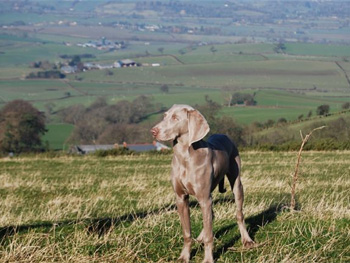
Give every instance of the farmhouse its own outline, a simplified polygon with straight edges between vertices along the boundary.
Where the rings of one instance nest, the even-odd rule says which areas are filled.
[[[103,69],[108,69],[124,67],[132,67],[141,66],[141,65],[132,60],[128,59],[124,59],[124,60],[117,61],[112,64],[104,64],[89,62],[84,63],[83,65],[85,70],[89,70],[98,69],[102,70]],[[66,72],[69,73],[75,73],[73,72]]]
[[[121,67],[131,67],[138,66],[138,64],[134,61],[130,59],[123,59],[125,60],[121,60],[117,62],[119,63]]]
[[[71,148],[71,152],[73,153],[82,154],[88,154],[93,153],[99,150],[109,150],[116,149],[120,147],[123,147],[136,152],[140,152],[155,151],[153,150],[159,151],[171,149],[169,147],[165,145],[155,141],[151,144],[127,144],[125,141],[122,146],[117,144],[99,145],[76,145]]]
[[[77,71],[77,67],[75,66],[64,66],[62,67],[61,68],[61,72],[65,74],[71,74],[76,72]]]

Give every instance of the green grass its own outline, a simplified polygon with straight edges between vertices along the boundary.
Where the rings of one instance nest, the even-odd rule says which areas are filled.
[[[67,124],[50,124],[45,127],[48,131],[42,138],[42,142],[46,143],[47,141],[48,143],[49,149],[54,150],[68,150],[66,145],[65,142],[66,140],[70,135],[74,127],[73,125]]]
[[[17,21],[22,21],[26,23],[39,23],[46,22],[54,20],[59,21],[60,18],[52,15],[47,15],[43,14],[39,15],[32,13],[28,13],[10,12],[6,12],[1,16],[0,21],[1,24],[9,24],[13,23]]]
[[[343,57],[349,57],[350,55],[350,51],[349,46],[345,45],[329,45],[313,44],[293,43],[289,43],[287,44],[286,45],[286,53],[296,55],[315,56],[319,56],[323,57],[327,56],[338,57],[336,56]]]
[[[315,85],[319,90],[348,90],[348,84],[340,69],[334,63],[330,62],[299,61],[291,60],[261,61],[233,61],[226,62],[190,65],[171,65],[159,67],[126,68],[113,70],[114,75],[107,77],[104,71],[91,71],[78,74],[85,81],[122,81],[131,83],[136,82],[147,84],[163,83],[176,85],[181,84],[189,86],[195,86],[219,88],[226,87],[251,88],[266,88],[289,89],[313,89]]]
[[[175,198],[169,180],[171,155],[142,155],[101,158],[93,157],[70,157],[48,158],[41,155],[32,157],[5,159],[0,160],[0,176],[2,183],[0,187],[1,210],[0,227],[1,240],[0,257],[7,262],[174,262],[180,253],[182,245],[182,233],[177,213],[174,206]],[[297,212],[291,213],[282,208],[289,203],[290,183],[296,160],[296,153],[242,152],[245,199],[244,209],[248,231],[260,247],[243,251],[235,218],[236,209],[230,193],[220,194],[215,190],[213,195],[215,216],[214,223],[215,244],[214,255],[217,262],[347,262],[350,258],[350,243],[349,232],[350,216],[348,206],[350,151],[337,152],[304,152],[301,165],[300,178],[297,188]],[[193,237],[198,236],[202,226],[201,211],[195,200],[191,198],[191,220]],[[204,253],[201,245],[194,243],[192,251],[192,262],[201,262]]]
[[[272,108],[266,107],[267,108],[255,107],[233,107],[229,108],[224,108],[221,114],[226,115],[233,117],[238,123],[248,125],[254,122],[259,122],[263,123],[268,120],[272,120],[276,121],[282,117],[288,120],[294,120],[301,114],[308,113],[303,109],[278,108],[270,107]]]

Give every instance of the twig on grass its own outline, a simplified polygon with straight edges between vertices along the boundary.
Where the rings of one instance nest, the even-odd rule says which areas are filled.
[[[291,199],[290,210],[293,211],[295,210],[295,204],[296,206],[295,198],[295,194],[296,186],[298,178],[298,172],[301,158],[301,154],[303,150],[304,145],[305,145],[314,131],[322,129],[326,127],[327,126],[322,126],[312,130],[311,132],[304,137],[301,131],[300,132],[301,137],[302,141],[298,154],[297,162],[295,167],[295,171],[293,177],[293,182],[291,188]]]

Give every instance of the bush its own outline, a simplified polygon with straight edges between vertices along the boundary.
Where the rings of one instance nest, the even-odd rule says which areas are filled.
[[[35,73],[33,72],[29,74],[26,78],[29,79],[41,78],[48,79],[61,79],[66,77],[66,75],[57,70],[50,70],[48,71],[42,71]]]
[[[94,153],[94,156],[101,157],[113,156],[128,155],[134,155],[135,153],[135,152],[128,149],[129,148],[119,147],[121,148],[117,148],[109,150],[99,150]]]
[[[173,150],[171,149],[167,150],[162,150],[160,151],[154,150],[146,152],[143,154],[155,156],[160,155],[168,155],[173,154]]]
[[[317,110],[316,111],[317,115],[326,115],[328,114],[330,110],[330,106],[325,104],[323,105],[318,106]]]
[[[344,109],[345,110],[350,109],[350,102],[345,102],[347,103],[342,104],[342,109]]]
[[[350,150],[350,140],[348,141],[338,141],[334,139],[321,139],[319,140],[310,140],[305,146],[303,150],[310,151],[310,150],[321,151],[344,150]],[[262,144],[255,146],[247,148],[248,149],[252,150],[269,151],[297,151],[300,149],[301,141],[300,142],[294,141],[293,141],[281,144],[272,144],[270,143]]]

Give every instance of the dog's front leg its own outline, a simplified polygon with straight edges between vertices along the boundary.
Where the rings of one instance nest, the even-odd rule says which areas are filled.
[[[212,200],[211,196],[208,198],[204,198],[204,200],[199,200],[199,202],[201,207],[203,218],[203,228],[202,241],[204,244],[205,253],[203,263],[212,263],[214,262],[213,255],[213,236],[212,223],[213,219],[212,206]]]
[[[188,263],[190,260],[190,253],[192,240],[191,237],[190,213],[189,208],[189,195],[185,195],[179,196],[177,194],[176,199],[176,203],[182,227],[183,233],[184,243],[182,251],[180,256],[178,260],[181,262]]]

